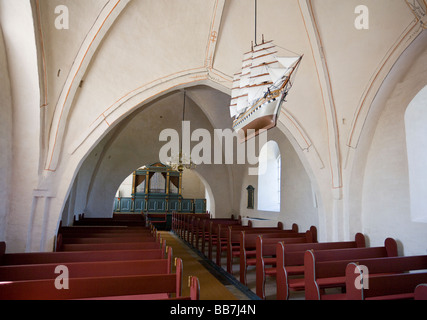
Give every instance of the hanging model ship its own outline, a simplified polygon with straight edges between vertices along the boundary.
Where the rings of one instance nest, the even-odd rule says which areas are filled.
[[[230,107],[230,113],[233,120],[233,131],[243,130],[245,141],[259,134],[260,130],[264,129],[267,130],[275,127],[280,113],[281,107],[292,86],[292,79],[302,59],[302,56],[282,57],[276,56],[277,52],[277,48],[272,41],[265,42],[263,38],[262,44],[253,46],[251,51],[244,54],[242,64],[242,70],[234,76]]]

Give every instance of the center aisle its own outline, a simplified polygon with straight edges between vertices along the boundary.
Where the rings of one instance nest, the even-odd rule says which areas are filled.
[[[189,275],[199,277],[200,287],[200,300],[250,300],[247,296],[224,278],[218,273],[207,265],[203,263],[203,259],[198,255],[187,245],[172,232],[162,231],[158,231],[161,235],[162,239],[166,240],[167,246],[173,247],[173,257],[180,257],[183,261],[183,269],[184,273],[183,282],[183,296],[189,294],[189,289],[187,285]]]

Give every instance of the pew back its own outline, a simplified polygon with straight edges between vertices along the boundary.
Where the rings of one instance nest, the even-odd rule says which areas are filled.
[[[370,273],[368,278],[364,278],[363,270],[357,263],[349,263],[345,271],[346,277],[346,294],[347,300],[389,300],[414,299],[417,286],[423,283],[427,282],[427,272],[413,273],[407,273],[383,275],[378,275],[372,276]]]
[[[398,257],[397,244],[394,239],[388,238],[384,242],[384,247],[358,248],[343,249],[321,250],[317,251],[313,250],[306,251],[304,255],[304,284],[306,300],[318,300],[326,297],[320,293],[322,288],[335,287],[343,287],[345,280],[345,268],[341,262],[348,260],[356,261],[361,259],[365,259],[387,257]],[[332,263],[335,261],[342,261],[337,263]]]
[[[147,250],[117,250],[95,251],[71,252],[52,252],[30,253],[19,253],[5,254],[0,257],[0,265],[6,266],[9,265],[38,264],[50,264],[48,263],[60,264],[74,262],[80,262],[109,261],[132,260],[160,259],[165,258],[165,251],[162,249],[151,249]]]
[[[54,300],[106,298],[119,299],[132,297],[136,299],[150,299],[169,298],[171,294],[175,294],[177,298],[182,297],[182,260],[178,258],[176,266],[176,273],[172,274],[158,274],[131,276],[75,278],[68,279],[68,290],[58,290],[54,279],[44,280],[14,281],[0,282],[0,300]]]

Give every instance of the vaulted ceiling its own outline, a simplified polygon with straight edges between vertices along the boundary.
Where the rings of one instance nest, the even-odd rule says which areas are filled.
[[[63,13],[57,10],[58,1],[35,1],[35,11],[38,16],[39,48],[47,117],[44,125],[46,140],[46,169],[55,171],[62,146],[68,138],[68,148],[72,154],[98,126],[110,126],[124,117],[134,108],[173,89],[200,84],[206,84],[229,94],[233,76],[241,66],[242,54],[250,49],[255,37],[255,1],[241,0],[172,1],[168,0],[64,0],[69,19],[68,29],[59,29],[55,23]],[[419,18],[413,10],[409,0],[349,1],[329,0],[314,1],[310,0],[257,0],[257,42],[261,42],[261,34],[268,40],[272,40],[281,48],[304,55],[304,59],[291,94],[279,120],[291,133],[302,150],[316,149],[320,166],[330,167],[332,187],[341,187],[341,162],[348,148],[355,148],[372,101],[387,74],[400,55],[423,29]],[[223,108],[205,111],[211,115],[213,126],[221,128],[229,121],[227,104]],[[357,27],[361,21],[367,29]]]

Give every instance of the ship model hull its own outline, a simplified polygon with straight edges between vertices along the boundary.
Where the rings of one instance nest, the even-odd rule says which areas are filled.
[[[256,136],[263,130],[268,130],[276,127],[278,118],[280,113],[281,106],[283,102],[282,97],[277,97],[279,98],[274,98],[263,103],[244,114],[240,117],[236,119],[235,123],[233,126],[233,130],[237,132],[242,129],[242,134],[243,142]]]
[[[277,52],[272,41],[264,42],[258,46],[253,47],[251,51],[244,54],[242,62],[242,71],[234,75],[232,94],[232,98],[230,104],[230,113],[233,119],[233,130],[238,133],[241,143],[257,135],[262,131],[276,127],[282,105],[292,86],[292,78],[302,59],[302,56],[292,57],[275,57]]]

